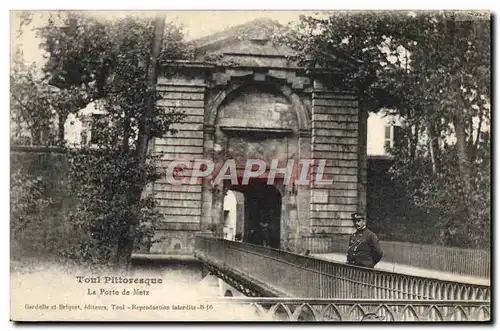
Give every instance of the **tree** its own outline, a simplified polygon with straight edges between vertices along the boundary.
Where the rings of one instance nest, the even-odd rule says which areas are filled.
[[[161,53],[165,23],[165,19],[163,15],[159,15],[154,22],[154,35],[151,50],[150,58],[147,65],[146,86],[146,96],[144,112],[138,122],[138,136],[135,151],[135,157],[139,167],[145,166],[145,161],[148,156],[148,143],[151,138],[151,132],[153,132],[154,107],[156,100],[155,92],[157,81],[157,63]],[[134,244],[136,239],[136,231],[140,221],[139,217],[131,217],[128,221],[128,227],[125,227],[117,248],[117,263],[127,265],[134,248]],[[134,191],[130,192],[131,196],[131,203],[136,203],[141,201],[142,187],[138,186]],[[165,128],[167,130],[168,124]]]
[[[11,139],[13,144],[30,145],[34,145],[49,144],[54,141],[52,136],[53,116],[50,97],[53,89],[43,78],[40,74],[35,64],[28,65],[24,62],[23,57],[22,50],[18,47],[13,57],[10,73],[10,108],[11,130]]]
[[[52,103],[63,121],[69,113],[75,113],[91,101],[104,111],[103,119],[94,126],[101,139],[93,146],[83,146],[79,149],[68,149],[71,188],[75,199],[75,208],[69,217],[79,238],[79,244],[68,252],[71,257],[83,261],[112,265],[119,268],[128,267],[133,248],[140,243],[140,239],[151,235],[159,219],[154,200],[144,192],[145,187],[162,175],[155,161],[158,156],[148,154],[148,141],[154,137],[163,137],[170,129],[170,125],[180,121],[184,114],[156,106],[156,100],[163,96],[155,90],[157,71],[165,62],[189,55],[191,50],[182,42],[182,32],[172,24],[164,24],[160,18],[155,25],[152,19],[129,16],[115,21],[107,21],[72,12],[59,12],[50,16],[46,25],[38,30],[42,46],[49,56],[43,70],[47,83],[58,88],[57,103]]]
[[[325,17],[303,17],[291,33],[280,39],[299,51],[299,61],[306,66],[320,65],[326,68],[332,64],[332,60],[349,62],[357,65],[345,78],[343,83],[376,101],[375,111],[382,108],[387,108],[403,117],[405,125],[404,139],[406,143],[393,151],[395,162],[392,170],[393,178],[404,184],[408,195],[417,207],[429,215],[435,215],[441,226],[441,239],[443,243],[478,247],[487,245],[490,221],[489,208],[489,177],[490,160],[489,149],[490,133],[488,128],[490,115],[490,21],[486,15],[436,11],[436,12],[341,12]]]

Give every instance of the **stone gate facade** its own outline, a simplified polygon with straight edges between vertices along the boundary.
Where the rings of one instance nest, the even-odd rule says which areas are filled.
[[[219,165],[229,158],[235,159],[239,168],[248,159],[258,158],[270,163],[272,159],[278,159],[281,166],[291,159],[326,160],[325,176],[333,180],[333,184],[318,186],[314,183],[306,186],[275,185],[281,196],[280,227],[280,247],[300,252],[302,238],[329,235],[345,235],[352,231],[350,213],[366,209],[366,128],[367,112],[362,109],[359,98],[353,91],[343,88],[339,83],[346,70],[342,64],[329,70],[307,69],[296,66],[290,58],[292,51],[272,44],[271,34],[282,27],[270,21],[260,20],[196,41],[199,50],[217,57],[218,61],[178,62],[172,64],[175,74],[159,77],[158,88],[164,95],[158,102],[160,106],[184,111],[186,116],[182,123],[174,124],[177,133],[153,141],[152,151],[163,153],[161,166],[166,167],[174,160],[210,159]],[[195,233],[213,230],[220,235],[223,213],[222,204],[227,185],[213,185],[206,181],[191,184],[173,185],[162,178],[151,187],[158,202],[160,212],[164,215],[162,229],[157,233],[164,239],[151,247],[151,253],[184,254],[193,249]],[[188,175],[191,170],[188,166],[182,173]]]

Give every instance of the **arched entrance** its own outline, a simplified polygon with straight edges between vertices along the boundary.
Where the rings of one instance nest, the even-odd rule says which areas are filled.
[[[228,185],[226,176],[224,183],[206,188],[206,195],[212,199],[211,204],[207,204],[203,215],[210,215],[212,224],[218,224],[217,234],[223,237],[222,228],[225,224],[224,194],[229,190],[241,192],[244,197],[244,213],[243,222],[237,222],[233,240],[241,240],[249,243],[277,248],[288,248],[293,244],[299,230],[299,222],[297,210],[297,199],[289,197],[289,185],[279,180],[279,175],[275,176],[274,183],[267,185],[267,177],[272,166],[285,170],[289,161],[293,160],[297,165],[300,158],[308,158],[309,139],[304,132],[310,127],[309,118],[298,96],[287,86],[268,77],[264,81],[252,81],[245,78],[232,82],[229,88],[209,104],[210,114],[206,134],[206,156],[214,159],[215,169],[219,169],[228,161],[232,161],[237,173],[238,184],[233,182]],[[241,180],[248,160],[259,160],[266,165],[265,173],[243,185]],[[308,192],[303,189],[301,200],[307,209]]]
[[[243,192],[244,200],[244,209],[242,241],[250,243],[275,248],[280,248],[281,223],[282,205],[282,197],[278,189],[273,185],[267,185],[267,179],[256,179],[251,181],[246,185],[233,185],[229,190]]]

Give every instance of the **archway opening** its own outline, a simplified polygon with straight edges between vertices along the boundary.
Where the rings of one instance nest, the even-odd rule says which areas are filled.
[[[267,179],[263,178],[250,181],[248,185],[232,185],[230,190],[242,192],[244,197],[244,214],[242,240],[249,243],[274,248],[280,248],[280,243],[282,200],[281,194],[275,186],[267,184]]]

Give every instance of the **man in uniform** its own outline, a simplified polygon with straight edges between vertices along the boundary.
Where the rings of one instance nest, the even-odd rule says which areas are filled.
[[[353,213],[351,216],[356,232],[352,234],[349,241],[349,245],[347,253],[347,263],[360,266],[372,268],[381,260],[383,253],[380,247],[378,237],[366,227],[366,219],[364,215],[360,213]]]

